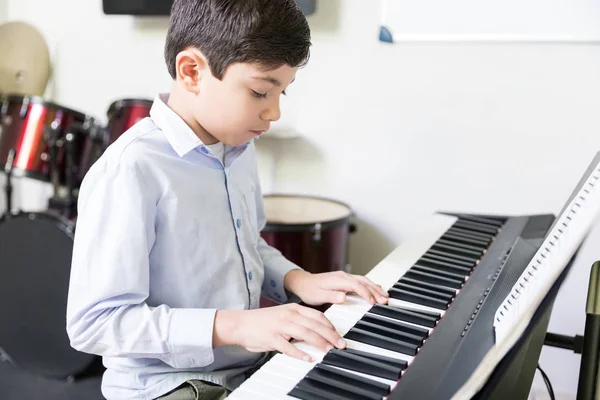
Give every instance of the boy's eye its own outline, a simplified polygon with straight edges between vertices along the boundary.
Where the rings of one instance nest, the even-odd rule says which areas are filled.
[[[262,93],[257,92],[253,90],[251,90],[253,96],[257,98],[265,98],[267,94],[265,92],[264,94]]]

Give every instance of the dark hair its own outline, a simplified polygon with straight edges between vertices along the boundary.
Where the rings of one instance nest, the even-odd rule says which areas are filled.
[[[178,53],[191,46],[200,50],[206,57],[213,75],[221,79],[227,67],[233,63],[244,62],[258,63],[267,69],[275,69],[286,64],[293,67],[302,67],[309,61],[310,29],[307,21],[295,0],[175,0],[172,7],[169,28],[165,45],[165,58],[168,70],[174,80],[176,76],[176,58]]]

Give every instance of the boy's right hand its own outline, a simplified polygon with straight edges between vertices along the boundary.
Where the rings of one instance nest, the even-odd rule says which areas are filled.
[[[324,314],[316,310],[296,304],[287,304],[278,306],[251,310],[218,310],[215,318],[213,340],[214,347],[229,345],[238,345],[252,352],[266,352],[275,350],[292,357],[307,361],[311,360],[310,356],[297,348],[288,341],[292,338],[306,342],[326,352],[335,347],[343,348],[347,345]]]

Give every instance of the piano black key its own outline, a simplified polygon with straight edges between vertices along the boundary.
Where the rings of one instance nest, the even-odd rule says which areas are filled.
[[[324,356],[322,363],[326,365],[329,365],[382,378],[392,380],[398,380],[407,365],[406,360],[404,366],[393,365],[362,356],[351,353],[347,351],[337,349],[333,349]]]
[[[355,393],[371,399],[380,399],[388,394],[390,389],[389,385],[377,381],[344,371],[328,365],[322,364],[318,364],[307,374],[306,378],[312,380],[320,382],[337,388]]]
[[[442,275],[441,271],[435,272],[437,271],[432,272],[424,268],[419,268],[416,266],[410,269],[406,274],[407,277],[425,281],[434,284],[442,285],[450,287],[456,289],[460,289],[464,281],[464,278],[459,280],[454,278],[448,277]]]
[[[302,400],[342,400],[346,399],[342,396],[334,396],[322,391],[321,395],[319,395],[313,391],[304,389],[304,385],[300,387],[299,383],[288,395]]]
[[[449,304],[455,295],[422,287],[419,285],[413,285],[407,282],[399,282],[393,285],[394,289],[406,290],[410,292],[417,293],[423,295],[432,297],[444,301]]]
[[[424,339],[428,337],[429,333],[428,329],[412,325],[410,325],[400,321],[394,320],[368,312],[361,319],[361,321],[369,322],[397,330],[416,335]]]
[[[487,225],[491,225],[500,228],[504,225],[504,222],[499,220],[483,217],[472,215],[465,214],[463,215],[459,215],[459,219],[462,220],[472,221],[477,222],[483,223]]]
[[[368,312],[388,317],[393,319],[410,323],[430,328],[434,328],[441,315],[440,313],[429,312],[420,310],[410,310],[406,308],[376,304]]]
[[[484,233],[495,235],[498,233],[498,227],[496,227],[472,221],[462,220],[459,219],[453,226]]]
[[[398,359],[377,354],[367,352],[360,350],[347,348],[343,350],[337,350],[352,354],[366,358],[399,368],[403,370],[408,367],[408,362],[405,360]]]
[[[479,250],[485,250],[488,246],[490,242],[489,240],[476,239],[469,237],[465,237],[464,235],[448,232],[443,235],[440,240],[447,240],[453,243],[458,244],[463,244],[473,246]]]
[[[421,294],[402,289],[391,288],[388,292],[391,298],[430,307],[442,310],[446,309],[449,303],[447,301],[432,297],[433,296],[425,295]]]
[[[369,332],[382,335],[412,344],[414,344],[419,348],[423,343],[424,338],[422,336],[416,335],[392,328],[381,325],[368,322],[364,320],[360,320],[355,324],[355,328],[363,330]]]
[[[435,275],[444,277],[456,280],[462,282],[468,274],[467,272],[456,272],[447,270],[446,268],[433,266],[427,266],[419,264],[415,264],[410,270],[415,270],[430,273]]]
[[[457,243],[456,241],[444,239],[443,238],[443,237],[437,241],[435,245],[445,245],[449,247],[460,249],[469,250],[475,252],[479,253],[478,254],[482,255],[486,249],[486,246],[480,246],[461,243]]]
[[[349,332],[346,333],[345,338],[368,344],[411,356],[417,355],[418,347],[416,344],[409,343],[396,339],[390,338],[386,336],[374,333],[364,330],[356,328],[351,328]]]
[[[346,391],[315,381],[308,379],[302,379],[288,395],[294,397],[304,400],[349,400],[347,399],[356,400],[370,400],[370,398],[358,395],[354,393]]]
[[[451,234],[456,236],[460,236],[465,238],[483,241],[484,243],[489,243],[493,237],[493,235],[485,234],[468,230],[461,228],[455,227],[451,227],[445,234]]]
[[[429,267],[433,267],[437,269],[443,269],[448,271],[462,274],[466,276],[471,272],[473,266],[462,266],[455,262],[448,262],[436,260],[428,257],[421,257],[417,262],[418,265]]]
[[[455,255],[450,253],[446,253],[430,249],[423,255],[419,261],[424,260],[430,260],[438,262],[444,262],[453,265],[463,267],[469,269],[473,268],[477,262],[478,259]]]
[[[475,250],[461,247],[454,245],[445,244],[438,240],[431,248],[431,250],[442,251],[454,254],[460,256],[471,257],[478,260],[481,258],[483,252],[480,250]]]
[[[452,297],[456,297],[456,290],[454,289],[439,285],[437,285],[417,280],[404,276],[396,283],[406,283],[416,287],[422,287],[420,288],[431,290],[440,293],[444,293]]]
[[[377,314],[400,321],[408,322],[412,324],[424,326],[428,328],[433,328],[442,315],[437,313],[419,310],[411,310],[401,307],[397,307],[380,304],[376,304],[368,311],[373,314]]]

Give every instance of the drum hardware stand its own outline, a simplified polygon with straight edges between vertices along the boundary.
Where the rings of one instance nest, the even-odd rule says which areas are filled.
[[[577,354],[582,354],[577,396],[577,400],[595,400],[600,399],[600,260],[593,264],[590,275],[586,312],[587,316],[586,319],[584,336],[577,335],[573,337],[551,333],[547,333],[544,344],[553,347],[571,350]]]
[[[6,204],[6,218],[10,219],[12,212],[12,193],[13,189],[12,180],[12,173],[14,165],[14,160],[16,153],[15,149],[11,149],[8,154],[7,161],[5,165],[6,182],[5,186]]]
[[[76,200],[74,194],[74,179],[75,175],[74,144],[75,136],[72,132],[68,132],[65,136],[66,150],[66,184],[67,188],[66,201],[65,208],[68,213],[71,213],[76,203]]]

